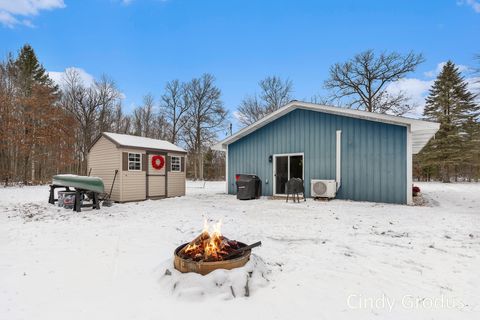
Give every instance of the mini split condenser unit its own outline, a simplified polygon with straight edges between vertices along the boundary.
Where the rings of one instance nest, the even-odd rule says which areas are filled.
[[[337,188],[337,184],[335,180],[320,180],[312,179],[311,182],[311,195],[312,197],[333,198],[335,197]]]

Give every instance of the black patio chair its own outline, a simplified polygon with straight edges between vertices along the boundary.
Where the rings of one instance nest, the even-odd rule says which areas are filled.
[[[300,202],[299,198],[299,194],[303,194],[304,201],[306,201],[305,193],[304,184],[303,180],[299,178],[291,178],[285,185],[286,194],[287,194],[286,202],[288,202],[290,193],[293,197],[293,201],[295,202],[295,195],[297,196],[297,200],[298,204]]]

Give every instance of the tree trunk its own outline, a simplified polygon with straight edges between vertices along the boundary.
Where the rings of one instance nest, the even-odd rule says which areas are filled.
[[[445,183],[449,183],[450,181],[450,177],[449,166],[447,165],[443,165],[441,172],[442,172],[442,182]]]
[[[35,145],[32,146],[31,155],[31,180],[33,184],[35,180],[35,163],[34,159],[35,153],[34,151]]]
[[[201,150],[200,149],[197,153],[198,172],[198,179],[202,180],[204,179],[203,174],[203,159]]]
[[[197,180],[198,176],[198,172],[197,167],[198,164],[197,159],[197,153],[195,150],[192,154],[192,161],[194,172],[193,177],[194,175],[194,180]]]
[[[29,157],[27,156],[25,156],[23,166],[23,173],[22,171],[23,178],[23,182],[26,184],[28,184],[28,167]]]

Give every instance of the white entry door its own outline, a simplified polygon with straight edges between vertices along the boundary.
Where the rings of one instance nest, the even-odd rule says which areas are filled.
[[[155,198],[156,197],[166,197],[166,176],[167,154],[150,154],[149,152],[148,156],[147,183],[147,197]]]
[[[291,154],[278,154],[273,156],[273,195],[286,195],[285,186],[286,182],[292,178],[300,178],[304,180],[304,153],[293,153]]]

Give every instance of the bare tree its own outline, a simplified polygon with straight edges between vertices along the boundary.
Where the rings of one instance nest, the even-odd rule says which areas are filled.
[[[143,130],[144,128],[143,136],[147,137],[151,137],[153,133],[154,119],[155,116],[154,111],[154,106],[155,104],[153,96],[151,94],[147,94],[143,99],[143,120],[142,118],[143,124]]]
[[[152,138],[164,140],[169,140],[169,134],[171,131],[171,126],[165,118],[164,113],[160,112],[156,114],[155,115],[153,122],[153,128],[151,136]]]
[[[20,152],[18,152],[20,145],[18,142],[22,141],[24,131],[19,129],[23,123],[20,116],[21,112],[19,105],[19,98],[17,93],[18,89],[15,82],[16,70],[13,54],[8,54],[6,61],[0,61],[0,152],[0,175],[7,185],[9,180],[17,180],[19,176],[17,168]]]
[[[187,121],[186,117],[190,104],[186,103],[185,90],[185,85],[178,80],[172,80],[165,85],[164,93],[161,97],[161,102],[160,107],[165,121],[169,123],[169,128],[168,140],[174,144],[178,142],[178,136],[184,127]]]
[[[265,104],[266,112],[270,113],[278,109],[289,102],[291,99],[291,94],[293,91],[293,83],[289,79],[283,80],[279,77],[275,76],[271,76],[261,80],[259,84],[261,89],[260,98]]]
[[[266,115],[266,109],[261,103],[256,95],[252,96],[246,96],[241,102],[236,113],[236,117],[243,125],[247,126],[257,121]]]
[[[62,94],[61,105],[76,119],[79,129],[77,133],[79,142],[78,146],[80,154],[79,168],[78,171],[86,174],[86,164],[88,149],[93,141],[94,137],[100,133],[103,129],[111,124],[101,124],[107,119],[106,115],[112,113],[112,110],[118,102],[120,95],[113,82],[106,77],[104,77],[99,81],[88,87],[84,84],[78,72],[74,69],[68,69],[65,74],[64,79],[64,84],[62,88]]]
[[[155,120],[156,114],[154,109],[155,105],[153,96],[150,94],[146,94],[143,99],[143,105],[135,108],[132,115],[133,119],[133,134],[136,135],[146,137],[152,137],[154,132]]]
[[[277,76],[269,76],[259,82],[260,92],[259,96],[255,95],[251,96],[246,96],[241,102],[236,114],[239,121],[245,125],[249,125],[257,121],[266,115],[278,109],[292,100],[291,95],[293,91],[293,82],[287,79],[283,80]]]
[[[140,105],[139,107],[136,107],[133,111],[132,117],[132,121],[133,131],[132,130],[133,135],[142,136],[143,132],[144,132],[143,125],[143,109]]]
[[[332,91],[332,98],[338,100],[352,108],[361,109],[372,112],[387,113],[398,115],[404,114],[414,107],[408,104],[408,98],[404,92],[395,94],[387,91],[388,84],[399,80],[405,77],[409,72],[413,72],[420,63],[425,62],[422,55],[411,52],[406,55],[402,55],[396,52],[388,53],[381,53],[378,57],[371,49],[354,56],[354,58],[346,62],[333,64],[330,69],[330,75],[329,79],[325,81],[325,88]]]
[[[203,154],[207,146],[211,144],[216,138],[218,132],[225,129],[224,123],[227,115],[226,111],[221,100],[221,90],[215,86],[215,79],[213,75],[209,74],[204,74],[199,78],[194,78],[187,84],[186,89],[185,101],[188,105],[187,117],[188,121],[184,128],[184,141],[195,158],[194,175],[196,179],[203,179]]]
[[[335,101],[328,97],[316,94],[310,97],[310,102],[315,104],[328,105],[335,105]]]
[[[131,129],[130,126],[131,120],[130,116],[124,114],[122,109],[122,105],[123,104],[119,103],[115,106],[115,108],[113,112],[113,126],[112,130],[116,133],[127,134],[129,134]]]
[[[97,128],[99,132],[111,131],[111,128],[113,120],[113,113],[118,102],[120,98],[120,93],[117,88],[115,83],[112,79],[105,75],[102,75],[99,81],[94,83],[93,90],[96,94],[98,101],[99,105],[98,116],[98,128]]]

